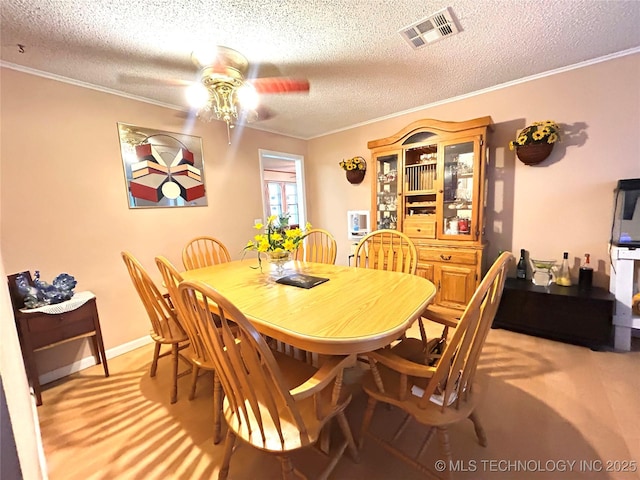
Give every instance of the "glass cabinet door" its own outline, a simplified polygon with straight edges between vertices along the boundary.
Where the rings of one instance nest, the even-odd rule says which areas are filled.
[[[397,151],[392,153],[378,154],[374,159],[377,175],[376,182],[376,197],[375,201],[376,209],[376,223],[377,229],[394,229],[398,228],[398,196],[400,192],[399,188],[398,167],[400,155]]]
[[[475,182],[475,171],[476,157],[475,142],[473,140],[443,146],[442,203],[443,220],[440,228],[440,236],[453,236],[459,238],[463,236],[471,237],[473,231],[477,230],[477,225],[473,224],[478,216],[474,216]]]

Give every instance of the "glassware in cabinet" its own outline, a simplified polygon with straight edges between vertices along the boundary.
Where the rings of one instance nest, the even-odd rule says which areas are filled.
[[[444,146],[443,177],[443,192],[442,196],[443,208],[443,219],[441,229],[441,235],[470,236],[474,227],[474,193],[476,177],[474,170],[476,158],[474,148],[475,144],[474,140],[461,143],[455,143]]]
[[[387,154],[382,154],[375,157],[375,163],[377,176],[376,183],[376,196],[375,200],[376,210],[376,219],[377,229],[396,229],[398,220],[398,197],[400,193],[398,173],[399,157],[399,153],[391,153]]]

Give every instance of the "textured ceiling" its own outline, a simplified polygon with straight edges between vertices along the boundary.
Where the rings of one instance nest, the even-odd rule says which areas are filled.
[[[546,0],[531,1],[463,0],[441,1],[407,0],[166,0],[2,0],[0,38],[2,64],[38,70],[187,110],[183,87],[165,84],[168,79],[193,80],[197,73],[189,55],[195,48],[210,45],[224,45],[242,52],[253,63],[272,64],[283,75],[307,78],[311,85],[310,93],[263,96],[262,103],[276,115],[270,119],[254,123],[253,127],[303,138],[308,138],[544,72],[640,47],[640,1]],[[451,7],[462,32],[415,51],[396,32],[404,27],[446,7]],[[25,52],[20,54],[17,44],[25,45]],[[141,76],[148,81],[130,81]]]

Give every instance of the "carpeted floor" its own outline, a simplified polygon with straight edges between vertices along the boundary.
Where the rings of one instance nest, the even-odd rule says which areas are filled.
[[[491,330],[478,369],[485,383],[484,396],[478,411],[489,440],[486,449],[478,444],[470,421],[452,427],[450,436],[457,478],[468,479],[638,479],[640,474],[624,470],[640,469],[640,346],[636,338],[631,353],[600,352],[502,330]],[[109,360],[110,377],[105,379],[98,365],[44,387],[43,404],[38,410],[50,480],[216,479],[224,444],[213,445],[212,376],[200,378],[196,399],[188,401],[189,376],[179,379],[179,402],[169,404],[169,359],[161,360],[156,379],[148,375],[152,352],[151,345]],[[426,477],[367,436],[359,464],[353,463],[347,451],[330,478],[357,480],[393,479],[418,480]],[[245,445],[238,447],[232,458],[229,479],[280,479],[280,464],[275,458]],[[346,413],[357,438],[367,397],[357,385],[361,371],[357,366],[345,376],[355,395]],[[377,407],[371,429],[383,436],[391,436],[404,417],[399,410]],[[314,449],[293,453],[294,464],[312,479],[321,470],[327,459]],[[411,455],[418,449],[424,430],[418,425],[410,425],[396,444]],[[433,470],[439,454],[437,440],[432,442],[420,460]]]

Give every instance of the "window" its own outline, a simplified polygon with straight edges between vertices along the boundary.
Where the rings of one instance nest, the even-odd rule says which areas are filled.
[[[278,215],[288,212],[290,216],[290,225],[294,226],[299,224],[299,216],[297,192],[297,188],[296,183],[284,182],[267,181],[266,184],[267,195],[269,203],[267,207],[269,215]]]

